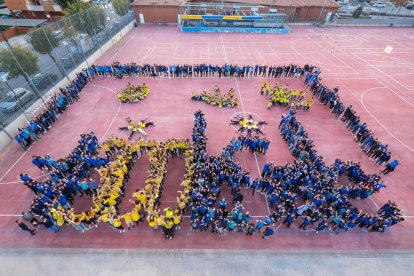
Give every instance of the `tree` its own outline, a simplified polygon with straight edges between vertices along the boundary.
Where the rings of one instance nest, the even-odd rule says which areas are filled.
[[[64,9],[65,9],[72,3],[76,1],[77,0],[55,0],[57,3],[58,4]]]
[[[407,0],[395,0],[395,3],[394,1],[395,6],[399,7],[397,14],[399,14],[400,11],[402,7],[407,5],[409,1]]]
[[[35,51],[41,54],[47,54],[53,61],[57,66],[62,75],[65,76],[65,72],[63,70],[59,65],[56,60],[54,56],[52,55],[53,49],[59,46],[59,40],[52,32],[49,28],[44,27],[42,28],[38,28],[30,32],[29,32],[27,40],[33,47]]]
[[[115,11],[119,16],[123,16],[128,13],[129,10],[130,0],[112,0],[112,5]]]
[[[9,47],[0,49],[0,71],[8,72],[10,78],[15,78],[19,76],[23,76],[29,84],[33,90],[33,91],[37,91],[29,78],[29,75],[33,75],[39,72],[38,61],[38,56],[28,49],[20,45],[12,45]]]
[[[91,5],[90,3],[86,3],[80,0],[76,0],[76,1],[69,5],[67,9],[66,8],[64,12],[66,18],[70,19],[71,23],[76,30],[81,33],[86,33],[91,36],[97,33],[105,27],[106,21],[106,15],[104,9],[99,5]]]

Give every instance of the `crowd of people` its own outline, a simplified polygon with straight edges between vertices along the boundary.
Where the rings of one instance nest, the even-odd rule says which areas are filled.
[[[247,149],[251,152],[265,154],[271,142],[259,136],[264,134],[259,127],[267,122],[255,122],[251,113],[247,118],[240,116],[233,118],[230,124],[239,126],[238,132],[247,132],[247,137],[243,136],[232,139],[219,156],[208,155],[206,151],[206,121],[200,109],[195,114],[192,141],[172,139],[162,143],[139,139],[129,145],[125,139],[112,137],[102,145],[107,156],[101,158],[98,153],[100,148],[94,133],[82,135],[78,145],[68,157],[56,161],[49,156],[33,156],[32,163],[43,171],[52,171],[50,178],[37,182],[26,174],[21,174],[21,181],[36,194],[30,210],[24,213],[23,219],[35,227],[42,225],[56,232],[66,223],[83,232],[95,226],[101,221],[122,232],[135,226],[145,218],[151,227],[163,230],[167,239],[173,238],[175,229],[179,227],[187,206],[191,209],[190,220],[193,231],[208,231],[219,234],[225,231],[236,231],[250,235],[258,231],[265,238],[273,234],[272,225],[280,220],[289,227],[296,221],[300,223],[299,229],[313,228],[317,232],[329,229],[338,232],[358,227],[381,232],[404,219],[395,203],[388,202],[375,214],[363,213],[351,204],[351,199],[365,199],[386,186],[379,175],[366,175],[358,163],[337,160],[328,167],[314,148],[313,142],[295,116],[295,111],[302,108],[306,110],[312,106],[312,98],[304,101],[306,94],[298,90],[291,91],[277,84],[272,89],[269,83],[264,83],[260,93],[270,97],[269,104],[279,104],[290,108],[289,114],[283,115],[279,128],[282,135],[296,161],[281,166],[265,163],[260,179],[251,180],[249,173],[242,170],[240,165],[232,159],[236,151]],[[379,164],[387,163],[385,174],[394,170],[399,161],[389,162],[391,155],[387,146],[380,143],[355,113],[351,106],[345,108],[339,98],[338,87],[331,91],[319,82],[319,68],[307,65],[268,66],[206,65],[179,65],[175,66],[123,64],[116,62],[109,66],[94,65],[82,71],[66,89],[62,89],[47,105],[47,109],[17,135],[16,140],[26,149],[48,129],[68,106],[78,99],[78,94],[86,84],[97,76],[126,77],[248,77],[301,77],[323,104],[328,105],[338,119],[342,113],[342,119],[366,153]],[[186,173],[177,199],[178,209],[164,208],[163,213],[159,208],[159,199],[162,193],[165,174],[169,157],[185,157]],[[131,201],[134,205],[132,211],[120,214],[118,210],[130,172],[135,162],[145,153],[149,156],[150,168],[145,187],[135,192]],[[243,205],[242,188],[248,188],[269,198],[273,213],[254,223]],[[206,93],[192,98],[220,106],[237,105],[233,89],[223,96],[217,86],[214,96]],[[78,213],[72,208],[73,200],[77,195],[90,197],[94,200],[90,211]],[[145,98],[150,91],[143,83],[147,93],[145,97],[136,99],[133,91],[136,87],[128,82],[127,92],[118,97],[121,101],[132,102]],[[225,184],[231,191],[233,208],[229,207],[227,199],[219,196]],[[145,120],[135,124],[129,119],[129,126],[120,128],[131,130],[130,140],[141,124],[146,126]],[[100,182],[99,188],[89,174],[92,168],[98,169]],[[35,235],[35,230],[30,228],[21,220],[15,221],[21,229]],[[339,176],[346,176],[350,184],[338,184]],[[252,137],[254,131],[258,136]]]
[[[166,239],[172,239],[175,231],[180,225],[181,221],[189,200],[189,196],[192,190],[191,182],[194,174],[193,166],[194,154],[193,149],[189,140],[170,139],[165,142],[157,144],[149,153],[150,168],[148,177],[147,177],[145,189],[141,191],[147,198],[147,203],[145,208],[147,215],[147,220],[150,226],[156,229],[159,228],[164,232]],[[184,180],[181,184],[183,190],[178,192],[177,203],[178,207],[174,210],[170,207],[164,208],[164,214],[158,209],[159,205],[159,200],[163,190],[164,179],[167,167],[168,159],[171,157],[185,157],[185,171]]]
[[[130,141],[137,131],[143,135],[144,136],[148,135],[147,134],[144,130],[146,128],[150,126],[155,126],[155,122],[151,121],[146,122],[147,118],[147,115],[144,119],[137,122],[132,120],[130,117],[127,117],[126,120],[128,124],[128,126],[124,127],[119,127],[120,130],[127,130],[131,131],[130,136],[129,134],[128,141],[129,139]]]
[[[64,88],[60,88],[58,92],[51,96],[44,104],[45,108],[33,119],[29,121],[27,125],[19,128],[14,138],[21,145],[24,150],[28,150],[32,144],[39,140],[43,134],[44,134],[48,131],[58,118],[70,105],[79,100],[79,94],[85,86],[91,80],[84,70],[76,75],[76,78]]]
[[[237,106],[238,105],[238,101],[237,97],[234,96],[234,90],[232,87],[227,94],[222,94],[220,89],[218,86],[214,86],[214,94],[209,93],[205,91],[204,91],[199,95],[197,95],[193,92],[191,96],[191,99],[197,101],[203,101],[211,105],[220,107],[230,107],[232,108]]]
[[[134,85],[129,82],[128,82],[127,86],[121,92],[117,93],[117,96],[120,101],[124,103],[135,103],[139,102],[143,100],[149,95],[150,91],[148,87],[144,82],[142,86],[138,85]]]
[[[312,65],[306,64],[302,67],[296,64],[292,64],[280,66],[256,65],[250,65],[242,66],[229,64],[219,65],[208,64],[180,65],[148,65],[150,64],[140,65],[133,63],[122,64],[119,62],[114,62],[109,65],[92,65],[83,69],[77,74],[75,79],[64,89],[60,87],[60,92],[56,94],[47,102],[46,107],[35,119],[30,121],[26,126],[19,128],[14,138],[21,146],[25,151],[46,132],[53,124],[59,116],[64,111],[75,101],[79,100],[79,94],[86,84],[99,76],[120,78],[129,77],[167,77],[171,78],[184,77],[242,77],[246,78],[257,77],[266,77],[271,78],[289,77],[302,78],[321,73],[319,68]],[[117,94],[118,98],[123,102],[137,102],[142,100],[149,95],[149,88],[144,83],[140,88],[129,84],[122,94],[122,92]],[[232,103],[235,107],[239,101],[235,97]],[[226,106],[222,102],[221,106]]]
[[[379,175],[365,175],[358,164],[336,160],[332,166],[328,167],[314,148],[314,144],[301,124],[296,120],[295,111],[290,110],[288,115],[283,115],[279,128],[283,139],[288,143],[290,151],[296,158],[293,164],[286,164],[282,166],[275,166],[271,163],[266,163],[263,168],[261,178],[258,184],[250,186],[255,190],[270,198],[270,204],[274,212],[270,215],[274,223],[284,218],[282,222],[288,227],[297,220],[299,224],[299,228],[304,230],[311,227],[317,232],[327,229],[339,232],[358,227],[367,229],[371,231],[385,231],[386,228],[404,220],[395,204],[388,208],[384,205],[376,215],[364,213],[352,205],[351,199],[365,199],[385,186]],[[337,183],[340,175],[346,175],[351,183],[344,185]],[[299,198],[304,203],[298,204]]]
[[[232,160],[229,147],[224,148],[221,155],[215,157],[206,153],[206,144],[207,138],[205,134],[207,125],[202,111],[198,110],[195,114],[195,118],[192,138],[194,146],[194,177],[192,183],[193,189],[191,193],[190,204],[191,212],[190,216],[191,226],[193,231],[210,231],[218,234],[235,231],[251,235],[255,232],[255,228],[248,211],[243,207],[243,196],[241,192],[242,187],[244,187],[250,182],[250,178],[249,174],[241,169],[240,165]],[[231,190],[233,199],[234,207],[230,209],[228,201],[223,197],[219,198],[224,184]],[[219,200],[219,206],[216,206]]]
[[[48,156],[44,157],[34,156],[35,163],[41,170],[53,170],[51,177],[39,183],[26,174],[20,176],[24,184],[37,194],[29,212],[24,213],[24,219],[36,227],[42,224],[56,233],[65,222],[82,232],[96,226],[101,220],[120,232],[135,226],[145,218],[151,227],[162,229],[167,239],[173,238],[175,229],[179,227],[187,206],[191,208],[190,219],[193,231],[205,231],[209,229],[214,233],[230,232],[234,231],[251,235],[259,232],[264,239],[273,234],[272,225],[281,220],[288,227],[297,220],[299,228],[305,230],[312,227],[317,232],[329,229],[338,232],[358,227],[383,232],[386,228],[404,220],[397,206],[391,202],[386,203],[375,215],[364,213],[352,205],[351,199],[365,199],[385,187],[379,175],[366,175],[357,163],[338,160],[328,167],[317,152],[302,125],[296,119],[294,110],[290,110],[288,115],[283,115],[279,128],[283,139],[288,143],[291,153],[296,157],[294,163],[276,166],[268,162],[264,165],[260,178],[251,180],[250,174],[242,170],[239,164],[233,160],[234,151],[251,147],[251,152],[262,151],[249,145],[249,141],[263,139],[259,137],[241,137],[232,140],[219,156],[208,155],[206,151],[206,121],[201,111],[196,112],[191,144],[188,140],[171,139],[163,143],[140,139],[129,145],[126,140],[112,136],[102,145],[107,157],[98,157],[99,144],[93,133],[82,136],[78,146],[66,159],[56,161]],[[162,193],[168,157],[185,157],[186,171],[177,200],[178,209],[167,207],[162,212],[159,208],[159,199]],[[145,153],[149,156],[150,168],[145,187],[132,195],[134,207],[131,211],[120,214],[117,208],[124,194],[125,185],[129,178],[129,173],[135,161]],[[263,219],[253,222],[249,213],[243,205],[242,188],[251,189],[252,193],[258,192],[269,198],[272,212]],[[72,206],[73,200],[78,194],[92,197],[93,203],[90,211],[76,214]],[[232,198],[232,209],[226,198],[219,196],[226,185],[231,192]],[[97,168],[101,183],[98,187],[89,174],[91,168]],[[21,229],[35,234],[35,230],[30,228],[22,220],[15,221]],[[349,184],[338,184],[338,178],[343,175],[347,177]]]
[[[388,148],[388,145],[382,143],[375,137],[373,132],[368,127],[367,123],[362,122],[352,105],[346,106],[344,104],[341,100],[339,94],[339,87],[336,87],[332,90],[328,88],[320,82],[318,77],[314,75],[314,78],[305,83],[311,86],[311,90],[316,97],[318,97],[321,103],[328,106],[328,107],[337,119],[342,115],[341,120],[342,122],[353,136],[355,141],[368,156],[377,164],[381,165],[381,164],[385,165],[384,174],[394,171],[399,164],[398,157],[391,161],[391,153]]]
[[[319,68],[315,66],[307,64],[302,67],[296,64],[292,64],[280,66],[257,65],[250,65],[240,66],[236,64],[226,64],[222,65],[212,64],[197,64],[169,65],[151,64],[140,65],[133,63],[122,64],[118,62],[114,62],[110,65],[101,65],[93,66],[89,74],[96,74],[102,76],[107,76],[119,78],[130,77],[162,77],[175,78],[198,77],[214,77],[218,78],[225,77],[237,77],[241,78],[262,77],[274,78],[287,77],[295,77],[293,78],[305,77],[307,72],[320,72]]]
[[[252,136],[253,132],[255,132],[257,136],[258,135],[264,135],[264,134],[260,128],[262,126],[267,124],[267,122],[265,121],[255,121],[253,117],[253,114],[250,113],[247,117],[238,114],[231,119],[230,124],[230,125],[234,125],[239,127],[236,132],[240,132],[242,135],[245,131],[249,137]]]
[[[236,138],[232,138],[229,144],[224,150],[228,152],[230,155],[230,157],[233,157],[235,152],[237,151],[241,151],[247,149],[250,151],[248,152],[255,153],[266,154],[267,151],[271,142],[271,141],[265,138],[258,136],[250,137],[252,136],[244,136],[242,135]]]
[[[270,83],[265,81],[262,85],[260,93],[262,96],[264,95],[269,98],[267,107],[269,110],[272,106],[277,105],[285,107],[289,107],[291,109],[308,111],[313,103],[313,97],[305,99],[307,93],[303,89],[302,91],[298,90],[290,90],[288,85],[282,85],[277,83],[272,87]]]
[[[36,228],[43,224],[46,228],[56,232],[67,222],[75,226],[81,223],[79,219],[72,216],[73,211],[72,207],[73,201],[78,194],[94,197],[98,194],[98,186],[94,180],[88,176],[92,168],[99,168],[107,164],[110,160],[106,157],[100,157],[98,153],[99,149],[98,140],[93,132],[89,134],[82,134],[77,146],[65,159],[55,160],[49,156],[44,157],[34,156],[32,162],[42,170],[51,170],[50,177],[43,180],[37,181],[33,179],[27,174],[21,174],[20,179],[27,187],[35,193],[35,197],[30,207],[30,211],[25,212],[26,220]],[[34,230],[27,226],[23,226],[24,222],[18,221],[17,223],[21,229],[28,231],[34,234]],[[82,212],[81,216],[88,216]]]

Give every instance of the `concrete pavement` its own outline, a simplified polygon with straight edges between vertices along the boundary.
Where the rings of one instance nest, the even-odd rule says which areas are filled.
[[[143,275],[147,276],[156,275],[212,275],[216,276],[227,275],[324,275],[396,275],[400,276],[411,275],[414,268],[414,251],[320,251],[274,251],[178,250],[117,250],[89,249],[85,250],[73,249],[1,249],[0,254],[0,265],[3,275],[100,275]]]

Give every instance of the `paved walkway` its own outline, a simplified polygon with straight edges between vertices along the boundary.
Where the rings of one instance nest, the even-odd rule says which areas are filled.
[[[325,252],[295,251],[244,251],[176,250],[96,250],[60,249],[22,249],[16,250],[5,249],[0,251],[0,266],[2,270],[2,275],[87,275],[143,275],[147,276],[156,275],[213,275],[217,276],[228,275],[287,275],[291,276],[296,275],[396,275],[400,276],[411,275],[414,268],[414,251],[348,252],[341,252],[329,251]]]

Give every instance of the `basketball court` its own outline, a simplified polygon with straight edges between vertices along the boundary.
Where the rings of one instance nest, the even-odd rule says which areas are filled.
[[[260,88],[263,81],[286,84],[291,88],[306,89],[302,79],[283,78],[279,79],[253,78],[128,78],[120,79],[98,77],[83,90],[79,102],[73,105],[62,115],[49,132],[25,153],[17,143],[13,143],[0,154],[0,242],[4,248],[145,248],[228,249],[318,249],[339,250],[380,249],[414,249],[414,204],[412,183],[414,172],[414,30],[393,28],[332,28],[292,27],[289,35],[181,33],[177,27],[144,26],[134,29],[98,60],[97,64],[109,64],[115,61],[122,63],[134,62],[138,64],[196,64],[201,63],[251,65],[255,64],[282,65],[293,63],[301,65],[308,63],[320,67],[322,72],[322,82],[332,89],[338,85],[342,102],[352,104],[361,118],[382,142],[388,144],[393,156],[398,155],[402,162],[395,172],[383,177],[387,187],[366,200],[353,201],[354,205],[366,212],[375,212],[388,200],[396,201],[406,220],[383,233],[372,233],[357,229],[337,235],[331,232],[316,233],[312,230],[300,231],[297,223],[288,229],[279,222],[275,226],[275,235],[266,241],[257,235],[251,238],[233,232],[219,236],[206,232],[192,232],[187,217],[173,240],[165,240],[162,233],[153,231],[146,222],[134,229],[121,234],[104,224],[83,234],[68,226],[63,227],[59,234],[41,229],[35,237],[19,230],[14,222],[24,210],[28,210],[35,195],[18,181],[19,173],[26,172],[33,177],[45,177],[31,162],[31,155],[50,155],[56,159],[64,157],[74,148],[81,133],[94,131],[101,142],[113,134],[126,138],[129,133],[119,131],[118,127],[126,125],[125,118],[142,119],[147,115],[157,126],[147,129],[148,137],[160,141],[172,138],[191,138],[194,117],[192,113],[201,108],[207,121],[208,153],[218,155],[231,139],[239,134],[228,124],[233,113],[246,114],[251,113],[268,122],[263,131],[272,142],[266,156],[254,155],[248,152],[236,153],[236,160],[256,178],[267,160],[280,165],[294,160],[278,130],[281,115],[288,111],[280,106],[267,110],[267,98],[260,96]],[[337,158],[360,162],[366,173],[378,173],[383,167],[374,164],[353,140],[345,126],[331,114],[330,110],[316,101],[309,112],[299,111],[297,118],[304,126],[328,166]],[[168,170],[161,200],[161,208],[176,206],[177,193],[184,174],[184,159],[169,159]],[[191,92],[212,91],[216,84],[225,92],[233,88],[240,104],[234,109],[213,107],[190,99]],[[132,205],[128,201],[134,190],[143,187],[149,165],[145,156],[134,165],[120,211],[130,210]],[[145,82],[151,91],[149,97],[137,104],[121,104],[115,94],[123,89],[130,82],[136,85]],[[254,219],[263,218],[270,210],[267,200],[261,195],[244,190],[244,205]],[[90,207],[90,200],[77,198],[74,205],[80,209]],[[383,52],[387,46],[393,47],[390,55]],[[229,200],[231,191],[224,189],[224,194]]]

